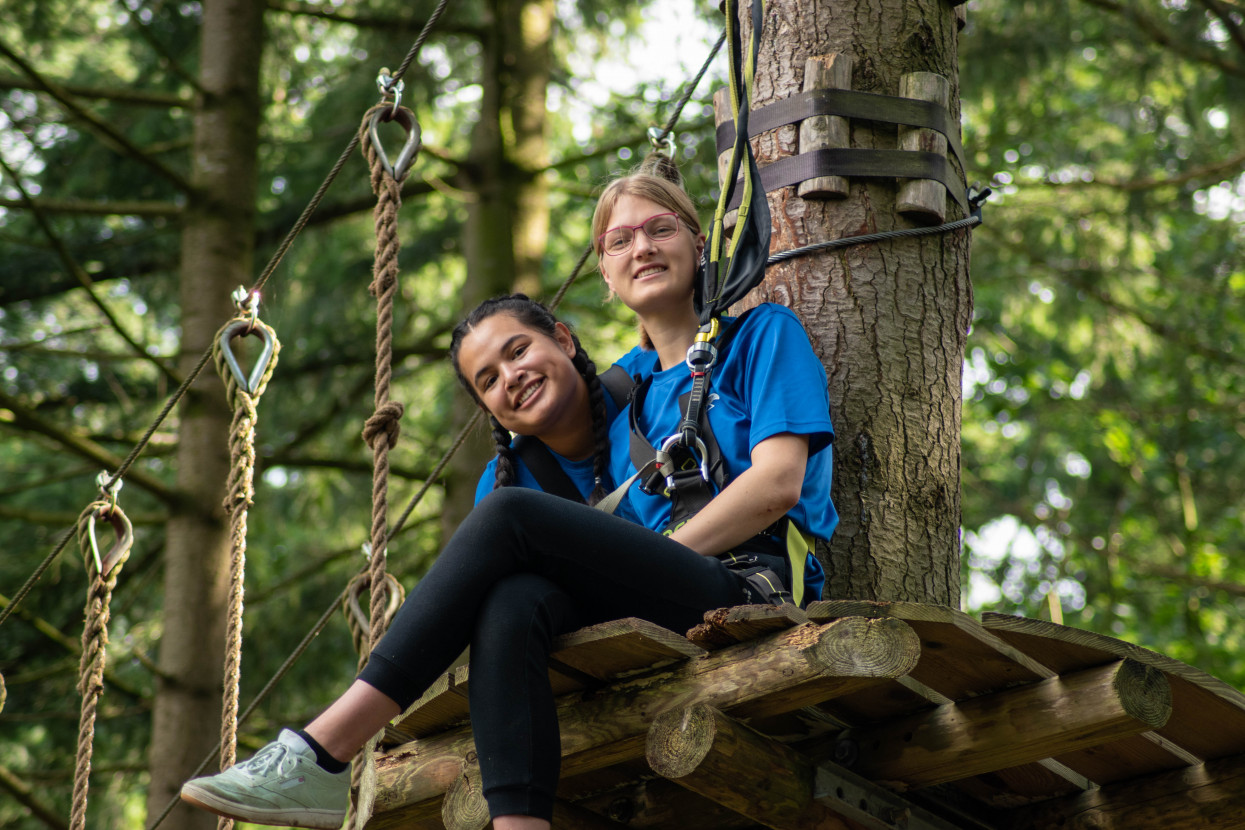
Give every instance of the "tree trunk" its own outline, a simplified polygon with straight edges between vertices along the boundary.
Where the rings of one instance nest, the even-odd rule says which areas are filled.
[[[769,270],[765,283],[744,304],[773,301],[789,305],[800,315],[827,370],[835,435],[833,498],[841,519],[831,544],[817,551],[829,570],[825,596],[959,604],[961,372],[972,304],[966,231],[910,239],[901,239],[799,258]],[[959,99],[955,13],[945,0],[814,0],[770,0],[766,6],[753,101],[754,109],[801,92],[807,59],[838,54],[851,58],[853,90],[897,97],[902,74],[933,72],[949,80],[951,119],[958,124]],[[896,180],[852,178],[846,200],[800,199],[791,186],[769,196],[774,225],[772,251],[782,251],[825,240],[914,226],[896,212]],[[797,128],[784,127],[753,140],[760,166],[798,152]],[[896,127],[852,119],[849,147],[897,149]],[[750,30],[747,3],[741,13],[745,42]]]
[[[538,299],[542,291],[542,264],[548,236],[549,214],[546,185],[541,171],[548,159],[545,96],[551,73],[550,41],[553,23],[552,0],[493,0],[483,45],[482,98],[480,116],[473,132],[467,183],[463,186],[475,194],[464,235],[467,276],[462,295],[464,314],[486,298],[511,291],[522,291]],[[457,453],[446,479],[446,494],[442,515],[442,532],[448,537],[473,506],[474,489],[484,463],[494,454],[487,430]],[[462,402],[454,427],[456,433],[475,410],[465,393],[457,393]]]
[[[185,498],[168,522],[164,596],[164,625],[159,654],[160,682],[153,716],[148,814],[154,820],[214,745],[219,734],[225,617],[229,574],[227,526],[222,505],[229,465],[228,436],[230,417],[222,386],[210,364],[181,404],[177,462],[178,485]],[[251,284],[259,116],[259,71],[263,40],[263,0],[210,0],[204,3],[200,49],[202,96],[195,114],[192,178],[195,189],[187,206],[180,271],[182,326],[180,372],[188,375],[232,310],[229,294],[236,286]],[[180,808],[172,824],[181,828],[215,828],[216,817],[202,811]]]

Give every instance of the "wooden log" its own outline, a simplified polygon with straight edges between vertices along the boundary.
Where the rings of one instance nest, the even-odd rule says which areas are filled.
[[[823,600],[809,605],[808,611],[810,619],[820,622],[846,616],[890,617],[905,621],[916,632],[922,643],[922,658],[910,677],[954,701],[1052,677],[1057,673],[988,631],[977,621],[961,611],[949,607],[905,602],[874,602],[851,600]]]
[[[1171,685],[1173,708],[1172,716],[1158,733],[1173,745],[1202,759],[1216,759],[1245,753],[1245,694],[1208,674],[1174,659],[1117,639],[1048,622],[986,612],[982,617],[983,627],[1061,674],[1126,658],[1165,672]]]
[[[773,739],[740,725],[711,707],[701,704],[666,713],[655,720],[647,735],[646,756],[653,771],[775,830],[848,830],[848,824],[813,798],[815,768],[808,759]]]
[[[587,695],[571,695],[558,702],[564,777],[644,756],[644,736],[652,719],[667,711],[702,702],[741,717],[775,715],[900,677],[912,669],[919,656],[919,642],[910,628],[899,620],[844,618],[823,626],[803,625],[764,639],[724,649],[651,675],[624,680],[607,689]],[[397,814],[441,797],[462,768],[463,760],[475,761],[471,730],[464,727],[434,735],[377,756],[374,816]]]
[[[464,771],[453,783],[443,799],[441,817],[445,830],[484,830],[491,822],[486,801],[483,795],[479,767],[472,766]],[[554,803],[553,826],[562,830],[624,830],[625,826],[582,807],[559,799]]]
[[[900,184],[896,202],[896,210],[912,220],[932,225],[944,222],[946,214],[946,187],[935,179],[907,179]],[[914,72],[901,75],[899,97],[935,102],[945,108],[948,104],[950,88],[948,80],[939,74],[927,72]],[[936,130],[900,125],[898,142],[899,150],[933,152],[945,157],[947,150],[947,138]]]
[[[802,609],[790,604],[780,606],[766,605],[747,605],[718,609],[705,613],[703,623],[689,630],[686,637],[689,641],[707,650],[712,650],[759,638],[810,621],[808,616]]]
[[[627,618],[586,627],[559,637],[553,643],[552,656],[557,664],[566,666],[601,681],[607,681],[639,671],[702,655],[703,650],[690,642],[683,636],[641,619]]]
[[[719,804],[663,778],[654,778],[650,771],[647,778],[642,776],[631,783],[585,797],[577,802],[597,812],[612,816],[628,828],[679,828],[683,830],[757,830],[755,822]]]
[[[555,801],[554,806],[552,826],[561,830],[624,830],[627,826],[573,803],[559,799]]]
[[[715,90],[713,97],[714,118],[715,128],[726,122],[733,121],[733,116],[729,86],[724,86]],[[724,192],[730,184],[727,180],[733,150],[729,148],[718,155],[717,162],[719,187]],[[738,221],[738,209],[727,211],[724,218],[723,225],[725,231],[730,231]]]
[[[445,830],[484,830],[490,822],[487,804],[483,796],[479,770],[473,766],[463,771],[452,783],[443,798],[441,815]]]
[[[1044,830],[1055,826],[1065,830],[1167,830],[1171,828],[1196,828],[1200,830],[1238,830],[1245,827],[1245,759],[1244,755],[1191,767],[1179,771],[1144,777],[1099,788],[1073,797],[1051,800],[1013,811],[1007,825],[1015,830]]]
[[[843,116],[814,116],[804,120],[799,127],[798,152],[802,154],[813,150],[845,148],[850,144],[850,121]],[[816,89],[851,89],[852,57],[846,54],[832,53],[806,59],[803,87],[804,92]],[[845,176],[826,176],[806,180],[798,185],[797,193],[801,198],[814,199],[845,198],[848,194],[849,182]]]
[[[865,777],[903,787],[922,787],[1025,764],[1162,727],[1171,713],[1171,691],[1163,673],[1127,659],[1105,666],[935,708],[931,711],[852,732],[859,745],[860,759],[851,769]]]

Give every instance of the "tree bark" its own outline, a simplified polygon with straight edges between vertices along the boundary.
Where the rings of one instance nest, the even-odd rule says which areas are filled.
[[[961,372],[972,303],[966,231],[909,239],[902,239],[798,258],[770,269],[764,284],[739,306],[774,300],[798,312],[826,369],[836,435],[833,494],[841,522],[829,546],[817,550],[828,570],[825,597],[959,604]],[[808,59],[837,54],[851,57],[853,90],[897,97],[902,74],[924,70],[948,78],[953,121],[959,117],[956,22],[952,6],[940,0],[815,0],[770,0],[766,8],[752,104],[757,108],[800,92]],[[895,180],[853,178],[846,200],[800,200],[792,186],[770,194],[774,253],[836,238],[914,226],[897,213]],[[753,140],[760,166],[797,152],[797,128],[784,127]],[[896,149],[896,127],[853,119],[850,128],[850,147]],[[747,7],[740,12],[745,39],[751,30]]]
[[[541,294],[542,263],[548,238],[549,214],[547,184],[538,172],[548,166],[545,96],[551,75],[551,41],[554,13],[552,0],[492,0],[483,45],[482,96],[480,116],[473,132],[464,188],[474,194],[463,238],[468,277],[461,293],[463,314],[491,296],[518,290],[538,299]],[[487,427],[457,454],[448,469],[442,519],[443,535],[450,535],[473,506],[475,486],[485,462],[494,454]],[[456,392],[461,403],[453,426],[456,434],[475,411],[466,393]]]
[[[229,574],[227,528],[221,503],[228,474],[228,432],[230,417],[220,382],[209,365],[181,405],[177,464],[178,486],[186,501],[170,517],[166,550],[164,624],[158,663],[162,672],[153,717],[148,812],[154,820],[212,748],[219,733],[225,617]],[[263,41],[263,0],[212,0],[203,5],[200,82],[205,92],[196,110],[192,164],[193,193],[187,207],[183,232],[180,274],[182,323],[180,371],[188,375],[232,310],[229,294],[237,285],[251,285],[259,114],[259,72]],[[182,828],[215,828],[215,815],[179,807],[173,824]]]

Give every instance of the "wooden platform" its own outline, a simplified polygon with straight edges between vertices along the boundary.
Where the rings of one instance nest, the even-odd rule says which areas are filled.
[[[555,825],[558,830],[629,828],[731,830],[735,828],[969,830],[1117,830],[1245,828],[1245,695],[1192,667],[1118,640],[1035,620],[989,614],[979,621],[953,609],[915,604],[823,600],[803,612],[753,606],[716,611],[686,637],[631,618],[585,629],[560,639],[551,667],[562,732],[563,763]],[[444,677],[387,730],[360,787],[360,809],[370,827],[478,829],[488,827],[470,729],[465,666]]]

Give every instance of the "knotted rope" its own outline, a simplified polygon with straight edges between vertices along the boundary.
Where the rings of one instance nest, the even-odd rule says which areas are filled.
[[[401,588],[386,572],[388,530],[387,501],[390,450],[397,445],[404,405],[389,399],[392,376],[393,305],[398,286],[398,258],[400,246],[397,231],[397,217],[401,202],[401,187],[419,146],[419,126],[411,110],[397,106],[395,101],[383,101],[365,112],[359,131],[364,156],[369,166],[371,187],[378,199],[373,213],[376,237],[373,276],[369,289],[377,301],[375,389],[374,413],[367,419],[362,436],[373,453],[372,517],[368,582],[370,597],[368,639],[354,629],[360,621],[349,607],[346,614],[360,655],[359,666],[364,667],[371,649],[378,643],[401,602]],[[380,121],[397,121],[407,132],[407,142],[395,165],[391,165],[380,145],[376,129]],[[357,789],[375,744],[373,736],[352,765],[352,782]],[[362,616],[356,598],[363,587],[350,586],[345,604]],[[361,817],[356,802],[352,801],[345,825],[352,828]]]
[[[129,523],[120,507],[110,501],[96,501],[89,505],[78,519],[77,534],[89,581],[87,595],[78,688],[81,698],[80,723],[70,821],[70,830],[84,830],[97,706],[103,687],[111,596],[122,566],[129,555],[132,538],[129,532]],[[102,560],[95,542],[93,525],[96,519],[107,519],[117,528],[124,526],[125,532],[118,531],[119,540]]]
[[[216,368],[222,379],[233,416],[230,429],[230,448],[231,464],[223,505],[229,517],[229,533],[231,552],[222,709],[220,764],[222,771],[233,765],[236,759],[236,736],[238,715],[246,543],[248,512],[254,497],[255,428],[258,418],[257,405],[274,371],[280,346],[273,330],[252,314],[234,318],[225,324],[214,339],[213,357]],[[232,337],[256,335],[264,342],[264,350],[248,377],[244,375],[231,349]],[[233,826],[232,820],[222,818],[217,826],[223,830]],[[252,294],[252,305],[259,298]]]
[[[360,129],[362,151],[369,165],[371,186],[377,198],[374,214],[376,241],[373,274],[370,290],[377,301],[375,393],[375,411],[365,424],[363,438],[373,453],[373,473],[370,578],[370,645],[376,645],[386,628],[385,613],[388,591],[375,587],[385,584],[389,450],[396,446],[400,431],[399,421],[404,411],[403,404],[389,400],[392,372],[393,307],[398,287],[398,256],[400,247],[397,231],[397,217],[401,202],[401,187],[410,163],[398,168],[395,176],[373,138],[373,119],[386,112],[396,115],[401,124],[416,124],[413,113],[403,108],[394,109],[391,103],[382,102],[365,112]]]

